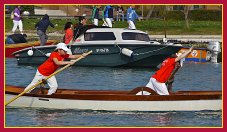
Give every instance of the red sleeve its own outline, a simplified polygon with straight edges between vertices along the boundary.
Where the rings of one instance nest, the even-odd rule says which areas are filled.
[[[67,54],[62,57],[66,59],[67,58],[69,58],[69,54]]]
[[[49,58],[52,60],[54,59],[52,58],[58,58],[56,56],[56,52],[52,52]]]

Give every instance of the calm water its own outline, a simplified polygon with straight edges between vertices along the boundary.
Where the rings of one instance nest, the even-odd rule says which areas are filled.
[[[218,127],[222,126],[222,111],[205,111],[183,112],[124,112],[116,111],[112,112],[108,111],[73,110],[40,109],[35,108],[6,108],[6,126],[80,126],[88,127],[95,126],[115,126],[124,127],[128,126],[149,127],[163,126],[168,127],[200,126],[204,127],[211,126]],[[60,88],[76,89],[97,89],[104,90],[102,89],[121,90],[130,90],[138,86],[146,85],[150,77],[155,71],[157,69],[141,68],[118,68],[96,67],[71,67],[56,75],[57,80]],[[173,86],[174,91],[183,90],[222,90],[222,64],[213,64],[209,63],[203,64],[185,63],[182,69],[179,70],[175,78],[175,82]],[[30,83],[34,76],[37,68],[36,66],[18,66],[15,59],[6,59],[6,68],[5,72],[6,84],[20,86],[26,86]]]

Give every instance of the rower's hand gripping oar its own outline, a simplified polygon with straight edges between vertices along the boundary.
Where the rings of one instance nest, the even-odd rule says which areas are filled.
[[[84,55],[80,57],[75,60],[74,59],[72,64],[68,64],[63,67],[60,69],[56,71],[52,74],[50,75],[45,79],[43,80],[48,80],[48,79],[62,71],[70,66],[76,62],[82,59],[88,55],[92,53],[92,50],[88,52],[84,54],[82,54]],[[21,96],[29,91],[33,89],[39,85],[43,83],[43,81],[41,80],[39,81],[34,85],[29,88],[18,95],[10,100],[10,101],[5,104],[5,106],[6,106]]]

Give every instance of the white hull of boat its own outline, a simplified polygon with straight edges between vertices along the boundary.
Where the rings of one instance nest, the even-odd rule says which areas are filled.
[[[191,111],[210,110],[222,110],[222,101],[221,99],[213,100],[199,100],[167,101],[119,101],[114,101],[92,100],[73,100],[67,99],[47,98],[23,96],[13,102],[8,105],[8,106],[19,107],[30,107],[43,108],[64,109],[71,109],[92,110],[97,110],[118,111]],[[15,95],[7,94],[6,95],[6,102],[15,97]]]

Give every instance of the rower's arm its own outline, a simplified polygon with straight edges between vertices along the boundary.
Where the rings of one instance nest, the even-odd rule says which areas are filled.
[[[69,58],[72,59],[76,59],[82,56],[84,56],[82,57],[86,56],[86,53],[82,53],[84,54],[76,55],[69,55]]]
[[[187,56],[193,51],[194,47],[193,45],[189,50],[184,53],[175,59],[175,63],[176,62],[182,59],[183,58],[185,58]]]
[[[53,58],[53,60],[55,64],[60,66],[61,65],[65,65],[73,63],[70,61],[58,61],[58,59],[57,58]]]

